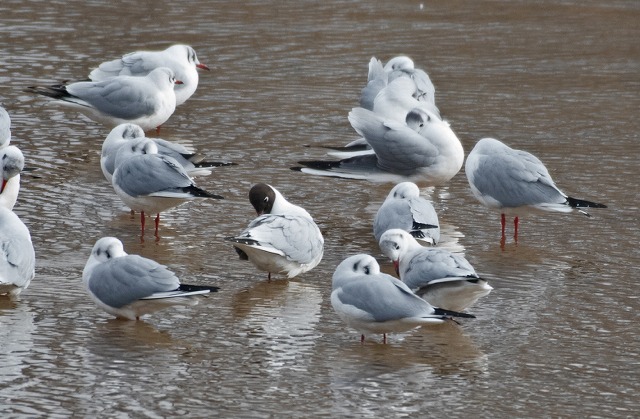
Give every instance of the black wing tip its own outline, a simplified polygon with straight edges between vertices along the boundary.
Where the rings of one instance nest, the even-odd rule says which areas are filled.
[[[180,284],[179,289],[180,291],[189,292],[200,291],[207,290],[211,292],[216,292],[221,288],[214,286],[195,285],[189,284]]]
[[[435,308],[435,314],[445,316],[451,317],[472,318],[476,318],[476,316],[472,314],[459,312],[450,310],[447,310],[439,308]]]
[[[607,205],[586,200],[578,199],[570,197],[568,197],[567,200],[567,204],[573,208],[607,208]]]
[[[296,166],[294,167],[290,167],[290,170],[295,171],[301,172],[303,168],[304,167]]]
[[[342,164],[342,161],[332,161],[314,160],[309,161],[298,161],[297,163],[302,165],[307,168],[319,170],[329,170],[338,167]],[[298,168],[292,168],[292,170],[298,169],[298,172],[303,168],[302,167]]]
[[[195,167],[202,168],[220,167],[231,166],[237,166],[238,164],[233,162],[215,161],[201,161],[203,162],[194,163]]]
[[[211,193],[194,185],[190,185],[190,186],[183,188],[184,191],[189,193],[198,198],[224,199],[224,197],[222,196]]]

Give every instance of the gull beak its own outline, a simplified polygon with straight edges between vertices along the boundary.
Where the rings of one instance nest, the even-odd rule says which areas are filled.
[[[175,84],[184,84],[183,81],[179,80],[175,80]]]
[[[399,276],[399,260],[394,260],[396,261],[393,261],[394,268],[397,275]]]
[[[197,68],[205,70],[210,71],[210,69],[207,65],[200,63],[196,64],[196,66]]]

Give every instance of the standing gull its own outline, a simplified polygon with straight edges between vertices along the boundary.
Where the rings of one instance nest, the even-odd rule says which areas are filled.
[[[206,161],[200,153],[196,153],[182,145],[158,138],[148,138],[155,142],[158,148],[158,154],[175,158],[191,177],[208,175],[212,173],[210,168],[222,166],[237,165],[231,162]],[[141,127],[135,124],[125,123],[113,128],[104,141],[102,146],[100,163],[102,171],[106,179],[110,182],[115,168],[115,161],[117,153],[121,146],[132,140],[140,138],[145,138],[145,134]]]
[[[501,209],[502,243],[505,237],[505,214],[514,214],[514,237],[517,242],[519,214],[525,213],[528,209],[536,209],[548,211],[570,212],[576,209],[585,215],[591,216],[581,208],[606,208],[606,205],[580,199],[569,197],[556,186],[544,164],[535,156],[525,151],[513,149],[493,138],[482,138],[468,155],[465,167],[466,175],[473,195],[486,207]]]
[[[86,113],[90,118],[111,127],[127,122],[139,125],[146,131],[158,127],[168,120],[175,110],[176,104],[176,97],[173,85],[183,83],[175,79],[173,71],[165,66],[155,69],[144,77],[120,76],[96,82],[88,81],[81,81],[65,85],[45,86],[35,86],[29,87],[30,91],[56,99]]]
[[[418,240],[431,245],[436,245],[440,237],[440,229],[437,214],[431,202],[420,196],[420,191],[417,185],[411,182],[403,182],[394,186],[377,212],[373,224],[373,233],[378,243],[382,234],[389,229],[398,228],[407,231]]]
[[[249,195],[250,201],[258,215],[238,236],[225,238],[233,244],[241,259],[250,261],[260,270],[268,272],[268,279],[271,280],[271,274],[284,274],[291,278],[315,268],[322,259],[324,242],[322,234],[309,213],[304,209],[287,201],[278,190],[268,184],[256,184],[251,189]]]
[[[380,268],[376,260],[371,256],[364,254],[360,254],[347,258],[338,265],[333,275],[332,282],[331,304],[334,310],[343,321],[350,327],[355,329],[361,333],[361,342],[365,340],[365,335],[372,334],[383,334],[383,342],[386,343],[386,334],[393,332],[404,332],[423,325],[441,324],[451,316],[473,318],[473,315],[444,310],[434,307],[424,300],[416,295],[401,281],[389,275],[380,272]]]
[[[391,229],[382,234],[379,244],[382,251],[393,263],[401,281],[432,305],[448,310],[461,311],[475,303],[479,298],[488,294],[492,289],[484,279],[480,278],[468,261],[461,255],[455,254],[443,249],[422,247],[407,231],[397,229]]]
[[[113,237],[105,237],[98,240],[95,244],[83,271],[82,277],[84,285],[89,295],[100,308],[119,318],[137,320],[143,315],[154,312],[172,305],[183,304],[193,305],[197,304],[197,300],[189,297],[217,291],[219,287],[202,286],[181,284],[175,274],[162,265],[152,260],[136,255],[129,255],[125,252],[121,241]]]
[[[223,199],[222,196],[212,194],[196,186],[185,170],[176,160],[171,157],[159,155],[157,146],[151,139],[143,138],[138,138],[130,141],[119,149],[116,156],[115,169],[112,179],[112,184],[116,193],[131,210],[141,212],[141,229],[144,236],[145,214],[157,214],[155,221],[155,234],[158,235],[160,212],[197,198],[206,198]]]
[[[102,63],[90,73],[89,78],[93,81],[101,81],[118,76],[126,75],[133,76],[145,76],[155,69],[161,67],[170,68],[174,73],[176,78],[183,83],[175,86],[176,105],[179,106],[192,96],[198,86],[199,78],[198,69],[209,70],[208,66],[199,62],[195,51],[191,46],[178,44],[161,51],[140,51],[129,53],[118,59]]]

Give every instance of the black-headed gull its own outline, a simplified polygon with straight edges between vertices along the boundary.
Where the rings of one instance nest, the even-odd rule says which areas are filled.
[[[461,311],[472,305],[481,297],[486,295],[493,289],[484,279],[480,278],[471,265],[462,255],[455,254],[443,249],[422,247],[407,231],[399,229],[392,229],[383,233],[379,241],[380,250],[392,261],[401,281],[432,305],[448,310]]]
[[[376,213],[373,224],[373,233],[378,243],[382,234],[389,229],[398,228],[407,231],[418,240],[431,245],[436,245],[440,237],[440,228],[437,214],[431,202],[420,196],[420,191],[417,185],[411,182],[402,182],[393,187],[385,200]]]
[[[81,81],[65,85],[45,86],[35,86],[29,87],[30,91],[59,100],[62,103],[70,105],[76,109],[85,113],[92,119],[111,127],[128,122],[140,125],[145,131],[158,127],[168,120],[175,110],[176,104],[176,97],[173,85],[183,83],[175,79],[173,71],[165,66],[153,70],[145,77],[125,76],[119,76],[102,81]]]
[[[366,109],[374,110],[374,103],[378,94],[391,83],[398,78],[406,78],[412,83],[408,95],[420,102],[425,102],[435,106],[435,88],[426,72],[420,69],[415,68],[414,63],[409,57],[403,56],[399,56],[391,59],[383,66],[381,61],[372,56],[369,63],[368,82],[366,86],[362,89],[360,101],[360,106]]]
[[[35,254],[30,234],[28,229],[16,214],[9,209],[0,205],[0,295],[7,295],[11,297],[15,297],[28,287],[35,274]]]
[[[268,184],[255,184],[250,191],[250,201],[259,215],[239,235],[225,239],[231,241],[241,259],[250,261],[260,270],[267,272],[269,280],[272,274],[285,274],[289,279],[312,269],[322,260],[324,240],[322,234],[309,213],[304,209],[287,201],[278,190]]]
[[[11,136],[11,120],[9,115],[7,111],[0,105],[0,148],[6,147],[10,144]]]
[[[394,332],[404,332],[420,326],[427,325],[440,324],[450,317],[462,317],[473,318],[473,315],[444,310],[434,307],[424,300],[416,295],[401,281],[385,273],[381,273],[379,265],[373,256],[363,254],[347,257],[338,265],[333,275],[332,284],[331,303],[335,312],[347,325],[361,333],[361,342],[369,334],[383,334],[383,342],[386,343],[386,334]]]
[[[459,140],[447,122],[441,120],[432,113],[421,108],[415,108],[406,114],[405,122],[399,122],[389,119],[385,119],[373,112],[362,108],[354,108],[349,115],[349,119],[354,129],[365,138],[367,142],[373,149],[375,154],[354,157],[338,161],[299,161],[304,167],[295,167],[291,169],[311,174],[354,179],[364,179],[381,182],[394,182],[411,181],[423,185],[440,185],[451,179],[461,169],[464,159],[464,151]]]
[[[191,177],[208,175],[212,173],[210,168],[224,166],[237,165],[231,162],[211,161],[205,161],[203,155],[194,152],[183,145],[158,138],[149,138],[157,144],[158,148],[158,154],[175,158],[183,167]],[[115,161],[117,152],[122,145],[127,143],[131,140],[139,138],[145,138],[145,134],[141,127],[135,124],[128,123],[121,124],[112,129],[104,141],[102,146],[100,163],[102,171],[106,179],[111,182],[112,175],[115,168]]]
[[[206,294],[217,291],[218,287],[181,284],[176,275],[165,266],[154,261],[137,255],[128,255],[124,250],[122,242],[114,237],[103,237],[96,242],[83,270],[82,279],[87,292],[99,307],[109,313],[119,318],[137,320],[142,316],[176,304],[197,304],[197,300],[189,297]]]
[[[157,214],[155,221],[155,233],[157,237],[160,216],[160,212],[197,198],[206,198],[223,199],[223,197],[208,192],[196,186],[185,170],[173,157],[158,155],[158,146],[149,138],[137,138],[130,141],[119,149],[116,155],[115,168],[112,178],[112,185],[116,193],[131,210],[141,212],[141,228],[144,236],[145,214]]]
[[[20,174],[24,167],[24,157],[20,149],[12,145],[0,149],[0,206],[10,209],[13,209],[18,197],[20,186]]]
[[[569,197],[556,186],[544,164],[536,157],[529,152],[513,149],[498,140],[491,138],[484,138],[479,140],[467,158],[465,166],[466,175],[473,195],[485,206],[501,210],[502,236],[503,241],[505,236],[505,214],[514,214],[515,239],[517,240],[519,214],[523,214],[529,209],[536,209],[548,211],[570,212],[575,209],[588,216],[590,215],[581,208],[606,208],[606,205],[580,199]]]
[[[210,70],[206,65],[199,62],[195,51],[191,46],[178,44],[169,47],[162,51],[140,51],[128,53],[120,58],[102,63],[90,73],[89,78],[93,81],[101,81],[118,76],[126,75],[131,76],[145,76],[155,68],[168,67],[174,72],[176,78],[183,83],[175,86],[176,103],[177,107],[191,97],[198,87],[199,77],[197,69]]]

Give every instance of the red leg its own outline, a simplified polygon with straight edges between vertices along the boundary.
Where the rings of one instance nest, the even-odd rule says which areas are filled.
[[[155,235],[158,236],[158,232],[160,219],[160,215],[158,212],[155,221]]]
[[[141,211],[140,215],[141,227],[141,234],[144,235],[145,223],[145,215],[144,211]]]
[[[506,217],[504,213],[503,212],[501,215],[501,233],[504,238],[505,235]]]
[[[387,343],[386,334],[385,332],[383,335],[383,343],[385,344]]]
[[[518,233],[518,230],[519,218],[516,216],[514,219],[514,239],[517,244]]]
[[[363,333],[361,336],[361,344],[364,343],[365,339],[365,335]]]

